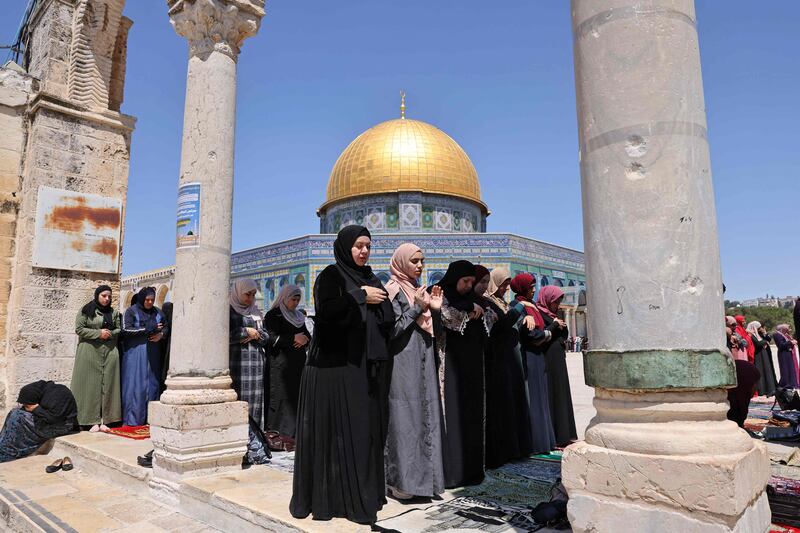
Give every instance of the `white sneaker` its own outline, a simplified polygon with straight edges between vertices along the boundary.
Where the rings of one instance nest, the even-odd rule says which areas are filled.
[[[90,428],[89,432],[98,432],[100,431],[100,427],[97,423]]]

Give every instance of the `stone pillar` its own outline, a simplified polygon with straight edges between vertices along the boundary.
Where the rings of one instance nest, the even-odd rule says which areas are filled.
[[[173,297],[174,307],[171,358],[166,390],[159,401],[150,404],[149,418],[154,449],[154,478],[151,487],[171,491],[182,478],[240,468],[248,438],[247,405],[239,402],[232,388],[228,369],[229,323],[228,301],[231,247],[231,220],[233,193],[236,63],[244,39],[257,33],[264,10],[264,0],[168,0],[169,15],[176,32],[189,40],[189,53],[181,166],[179,185],[199,184],[199,212],[194,244],[178,243]]]
[[[693,0],[572,0],[572,10],[583,201],[591,351],[585,355],[586,383],[596,388],[596,415],[586,433],[586,441],[571,446],[564,455],[563,478],[570,495],[569,516],[575,532],[678,531],[685,532],[768,531],[770,512],[764,488],[770,472],[766,448],[727,419],[726,388],[736,384],[735,369],[725,344],[721,274],[695,14]]]

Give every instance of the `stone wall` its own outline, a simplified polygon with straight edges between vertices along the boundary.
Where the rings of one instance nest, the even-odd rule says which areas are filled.
[[[20,198],[20,173],[25,135],[24,126],[24,115],[33,79],[12,64],[5,68],[0,68],[0,339],[6,339],[8,303],[11,292],[12,266],[15,248],[16,229]],[[6,358],[0,358],[0,411],[5,410],[6,372]]]
[[[97,284],[106,283],[115,288],[115,303],[119,295],[119,273],[102,274],[34,267],[32,263],[38,195],[41,186],[118,198],[125,204],[131,137],[135,118],[118,113],[123,93],[125,65],[108,64],[108,58],[125,62],[125,38],[131,21],[120,16],[123,0],[45,0],[39,3],[29,23],[31,37],[26,55],[28,75],[16,74],[15,79],[29,79],[26,87],[12,86],[12,75],[0,70],[0,192],[3,198],[0,231],[0,325],[5,321],[0,354],[0,388],[5,381],[4,393],[0,395],[0,410],[4,411],[14,404],[19,387],[32,381],[46,379],[66,384],[70,381],[77,339],[74,330],[75,317],[80,308],[91,299]],[[106,63],[99,76],[76,67],[79,58],[84,65],[93,61]],[[102,90],[81,94],[81,86],[103,84]],[[98,43],[92,39],[111,27],[124,34],[104,35]],[[76,43],[80,44],[80,58],[75,55]],[[3,105],[3,99],[18,105]]]

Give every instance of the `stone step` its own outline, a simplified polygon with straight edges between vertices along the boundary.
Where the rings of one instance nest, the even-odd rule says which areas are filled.
[[[108,481],[100,476],[83,471],[77,465],[87,463],[83,458],[76,459],[76,468],[68,472],[60,471],[51,474],[45,473],[45,467],[61,456],[55,451],[48,455],[33,456],[3,464],[0,470],[0,530],[29,533],[107,533],[129,533],[138,532],[159,533],[180,531],[180,533],[215,533],[220,530],[187,516],[151,498],[132,493]]]
[[[148,484],[153,470],[139,466],[136,459],[153,448],[149,439],[135,440],[108,434],[81,432],[81,433],[56,439],[55,444],[50,456],[69,456],[77,468],[86,473],[121,487],[130,492],[144,496],[149,496]]]

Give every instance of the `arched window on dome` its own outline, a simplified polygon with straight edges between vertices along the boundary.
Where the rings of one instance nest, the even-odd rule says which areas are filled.
[[[304,274],[297,274],[294,279],[294,283],[301,291],[301,297],[300,304],[301,306],[305,304],[306,282]]]
[[[264,309],[269,309],[274,301],[275,295],[275,284],[274,279],[269,279],[264,282],[264,289],[263,293],[264,299]]]
[[[573,280],[569,280],[568,285],[569,287],[573,287],[576,286],[576,282]]]
[[[539,286],[539,287],[543,287],[549,285],[550,285],[550,281],[548,277],[544,275],[542,275],[540,279]]]
[[[554,278],[553,282],[553,286],[554,285],[558,287],[564,287],[563,281],[562,280],[558,278]]]
[[[444,276],[444,272],[438,271],[436,271],[431,273],[428,279],[428,284],[429,286],[437,284]]]

